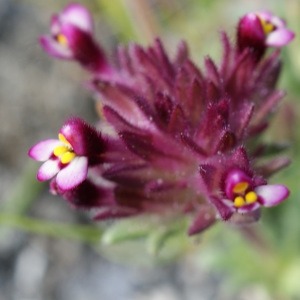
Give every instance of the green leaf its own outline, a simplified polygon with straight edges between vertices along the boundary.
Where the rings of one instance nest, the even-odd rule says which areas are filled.
[[[293,299],[299,299],[296,297],[299,297],[300,293],[300,287],[299,283],[300,273],[300,259],[296,258],[280,275],[281,283],[280,281],[281,286],[282,294],[292,298]]]
[[[125,241],[139,239],[147,236],[151,232],[154,220],[146,216],[141,216],[143,217],[139,217],[123,220],[118,221],[107,229],[106,229],[104,234],[102,238],[102,243],[106,245],[110,245],[123,242]]]
[[[30,161],[26,165],[18,178],[14,184],[14,189],[11,190],[1,204],[0,208],[2,212],[13,214],[21,214],[27,211],[31,206],[41,192],[45,187],[47,183],[42,183],[36,180],[36,175],[38,167],[35,162]]]
[[[28,211],[33,204],[38,198],[38,197],[47,184],[37,181],[36,176],[38,166],[35,162],[29,161],[24,168],[17,179],[15,180],[13,189],[9,191],[5,198],[0,204],[0,211],[4,214],[17,215],[21,215]],[[4,241],[10,233],[6,228],[5,230],[1,228],[0,233],[0,243]]]
[[[185,234],[187,235],[186,225],[184,221],[186,221],[183,219],[181,220],[176,222],[172,224],[172,223],[167,224],[159,227],[151,232],[147,238],[146,247],[148,251],[151,255],[158,255],[159,253],[165,245],[168,240],[172,237],[177,236],[175,235]]]

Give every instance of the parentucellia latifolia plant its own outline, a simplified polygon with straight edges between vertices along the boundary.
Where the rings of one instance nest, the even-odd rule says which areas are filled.
[[[94,127],[76,116],[66,120],[59,131],[57,139],[47,139],[36,144],[29,151],[29,156],[35,160],[43,162],[37,173],[37,180],[42,181],[50,180],[50,193],[63,197],[73,208],[92,211],[94,221],[152,216],[166,222],[184,217],[188,218],[187,235],[196,235],[219,221],[228,221],[239,226],[259,220],[261,208],[278,205],[288,197],[289,191],[285,185],[268,183],[269,177],[289,164],[288,158],[278,156],[269,160],[265,160],[266,146],[260,137],[267,129],[272,116],[285,93],[275,88],[282,68],[279,58],[280,49],[294,39],[294,33],[287,28],[283,20],[267,11],[259,11],[246,14],[238,22],[235,40],[231,43],[226,33],[222,32],[223,58],[218,66],[207,56],[204,61],[204,71],[197,67],[191,59],[186,42],[180,42],[175,56],[170,58],[158,37],[148,48],[132,43],[125,47],[121,45],[117,48],[114,62],[110,60],[102,47],[95,39],[91,14],[83,5],[72,3],[51,18],[50,34],[41,36],[40,43],[46,53],[59,59],[75,61],[91,75],[87,87],[94,93],[101,119]]]

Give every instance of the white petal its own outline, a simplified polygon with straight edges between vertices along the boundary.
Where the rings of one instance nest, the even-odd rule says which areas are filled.
[[[277,27],[275,28],[279,28],[286,27],[286,23],[285,20],[282,19],[278,17],[273,15],[271,19],[271,23]]]
[[[254,190],[259,197],[262,205],[267,207],[274,206],[278,204],[287,198],[289,194],[289,191],[286,186],[278,184],[273,184],[275,185],[266,185],[260,186],[258,187]]]
[[[59,164],[59,160],[57,159],[53,160],[49,160],[44,163],[39,169],[37,175],[37,179],[40,181],[45,181],[50,179],[56,175],[59,171],[60,169]]]
[[[92,17],[90,13],[85,7],[81,5],[76,3],[72,3],[65,8],[61,15],[61,19],[63,22],[70,23],[89,33],[93,34],[93,22]]]
[[[62,144],[63,143],[56,139],[49,139],[40,142],[35,145],[29,150],[28,155],[35,160],[40,161],[45,161],[49,159],[52,156],[54,148]]]
[[[235,206],[233,201],[229,199],[222,199],[223,203],[226,205],[231,208]]]
[[[237,211],[237,212],[242,214],[249,213],[256,210],[260,207],[260,203],[256,202],[255,203],[249,204],[247,204],[243,206],[238,208]]]
[[[280,28],[276,30],[267,35],[266,44],[267,46],[276,47],[280,47],[284,46],[290,42],[294,37],[295,36],[293,32],[285,28]]]
[[[69,48],[62,45],[56,41],[53,37],[44,35],[40,39],[40,43],[46,52],[50,55],[57,58],[64,59],[72,59],[74,55],[73,54],[73,53]]]
[[[58,173],[56,178],[56,182],[59,188],[65,191],[71,189],[75,187],[81,183],[86,179],[88,170],[88,161],[87,157],[81,156],[83,157],[76,157],[64,168]]]

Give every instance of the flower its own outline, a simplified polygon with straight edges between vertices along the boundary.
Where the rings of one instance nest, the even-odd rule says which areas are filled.
[[[259,11],[257,12],[249,13],[240,19],[238,26],[238,41],[237,39],[239,52],[241,52],[246,49],[251,49],[254,55],[259,60],[264,53],[267,47],[280,47],[284,46],[293,40],[294,36],[295,36],[293,32],[286,27],[285,21],[269,12],[270,11]]]
[[[235,211],[239,213],[246,213],[251,212],[257,210],[261,206],[269,207],[274,206],[282,202],[289,194],[288,189],[283,185],[277,184],[265,185],[261,185],[255,186],[254,180],[247,175],[244,171],[237,169],[230,171],[227,176],[225,182],[225,194],[226,198],[221,200]]]
[[[39,169],[37,176],[38,181],[46,181],[56,176],[56,182],[61,191],[67,191],[77,186],[85,180],[87,176],[89,166],[95,165],[102,161],[101,155],[104,151],[104,143],[99,133],[79,118],[72,118],[65,122],[65,123],[59,132],[58,139],[49,139],[40,142],[31,148],[28,153],[30,157],[38,161],[45,161]]]
[[[288,159],[277,158],[276,165],[264,160],[263,145],[260,140],[260,134],[267,128],[275,108],[284,96],[284,92],[275,88],[280,73],[279,50],[264,57],[265,49],[270,45],[269,38],[282,46],[291,40],[291,33],[278,18],[270,14],[261,12],[245,15],[239,24],[235,43],[230,43],[226,33],[221,34],[224,51],[223,58],[219,67],[208,57],[204,61],[205,71],[200,70],[189,57],[188,48],[184,42],[180,43],[174,59],[169,57],[161,41],[157,38],[148,49],[132,43],[126,48],[120,45],[115,56],[116,62],[107,63],[113,71],[114,76],[99,76],[99,70],[91,68],[91,78],[88,86],[96,94],[97,106],[101,119],[98,125],[99,133],[81,121],[67,122],[61,131],[62,141],[50,140],[39,143],[30,150],[29,155],[36,160],[47,160],[38,173],[38,179],[45,180],[57,176],[51,183],[51,191],[65,198],[71,205],[79,209],[94,209],[96,220],[126,217],[142,214],[177,215],[191,215],[192,221],[188,230],[189,235],[199,233],[219,220],[235,220],[237,215],[239,224],[258,220],[260,206],[266,207],[278,204],[288,197],[289,191],[284,185],[267,183],[268,177],[288,164]],[[60,16],[64,16],[59,28],[63,30],[65,25],[73,22],[73,18],[65,20],[65,15],[73,6],[65,8]],[[76,179],[70,179],[70,168]],[[47,164],[56,166],[49,171]],[[73,163],[76,159],[81,161],[80,165]],[[90,166],[94,170],[87,175]],[[81,15],[84,20],[88,14]],[[255,136],[256,144],[252,143]]]
[[[109,72],[109,65],[108,65],[103,51],[94,40],[93,35],[93,21],[90,12],[83,6],[76,3],[72,3],[65,7],[61,14],[53,16],[51,22],[51,36],[45,35],[40,38],[40,42],[45,51],[52,56],[62,59],[75,60],[81,63],[82,66],[93,72]]]

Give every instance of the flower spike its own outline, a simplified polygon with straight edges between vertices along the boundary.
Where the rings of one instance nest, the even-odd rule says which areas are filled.
[[[132,43],[127,47],[120,46],[116,52],[114,63],[109,62],[102,50],[94,41],[92,15],[80,4],[70,4],[60,14],[53,17],[51,25],[51,36],[43,36],[41,40],[46,52],[57,57],[76,60],[92,74],[87,86],[96,94],[97,108],[102,119],[97,123],[102,134],[78,118],[69,119],[59,131],[59,138],[43,141],[32,147],[28,155],[37,161],[44,161],[38,172],[37,178],[43,181],[53,178],[50,185],[52,193],[60,195],[74,207],[80,209],[92,209],[96,220],[131,217],[141,214],[155,214],[167,219],[187,214],[192,221],[188,229],[188,235],[197,234],[210,227],[219,219],[242,224],[257,221],[260,215],[260,208],[277,205],[288,197],[290,191],[282,184],[268,184],[268,176],[288,164],[288,159],[275,157],[277,163],[272,165],[265,159],[259,137],[268,127],[270,116],[284,96],[284,92],[276,89],[276,85],[281,69],[278,49],[264,58],[267,47],[281,47],[291,41],[294,36],[281,19],[268,12],[261,11],[245,15],[238,23],[236,41],[232,44],[224,32],[222,36],[224,55],[219,67],[209,56],[204,61],[205,71],[201,70],[191,61],[186,43],[180,44],[174,59],[170,58],[160,40],[156,39],[152,45],[146,48]],[[254,136],[258,144],[253,147]]]

